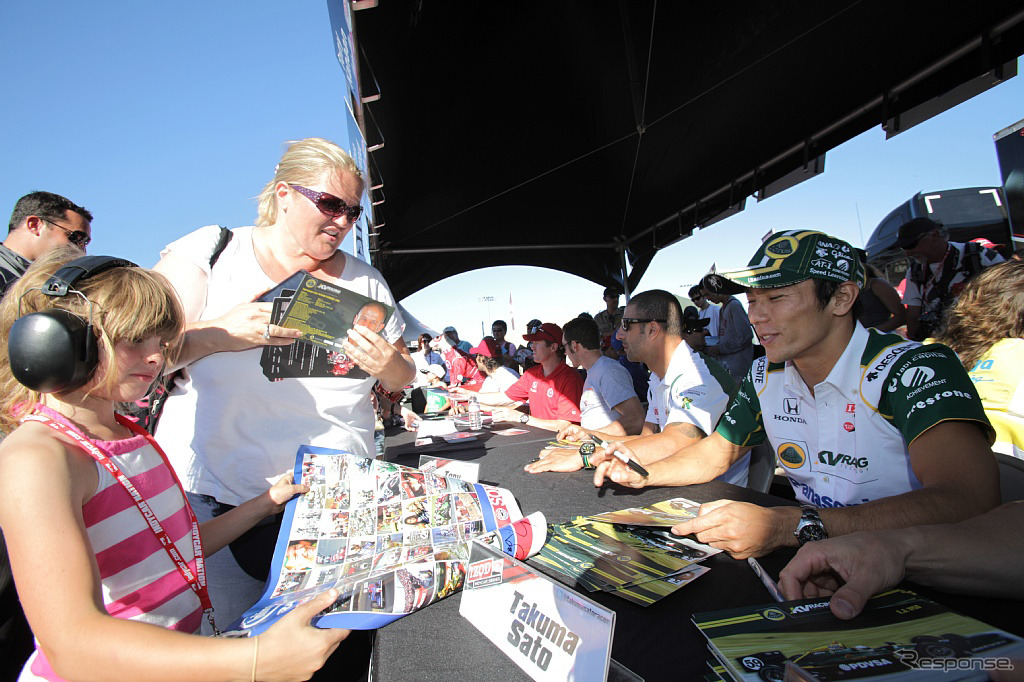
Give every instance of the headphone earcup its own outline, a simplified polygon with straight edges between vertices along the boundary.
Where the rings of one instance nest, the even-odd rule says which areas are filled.
[[[8,350],[12,374],[24,386],[43,393],[51,393],[79,388],[91,378],[98,364],[97,340],[90,325],[81,317],[63,309],[52,308],[47,310],[26,315],[16,320],[12,326],[8,341]]]

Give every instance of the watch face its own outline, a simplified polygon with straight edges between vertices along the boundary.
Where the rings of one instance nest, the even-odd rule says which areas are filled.
[[[596,447],[594,443],[590,442],[586,442],[581,444],[579,450],[580,454],[587,455],[591,455],[595,453]]]
[[[798,539],[801,545],[810,541],[816,541],[824,539],[828,537],[823,527],[814,523],[810,523],[800,528],[798,534]]]

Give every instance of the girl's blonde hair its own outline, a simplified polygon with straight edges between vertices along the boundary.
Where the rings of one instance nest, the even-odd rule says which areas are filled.
[[[985,269],[970,280],[953,305],[945,312],[944,327],[935,339],[954,350],[969,371],[993,345],[1004,338],[1024,338],[1024,261],[1011,260]]]
[[[114,366],[114,345],[120,341],[139,341],[157,335],[166,345],[165,357],[172,361],[177,353],[184,324],[184,314],[177,296],[168,281],[160,274],[138,267],[116,267],[78,282],[74,287],[87,297],[88,301],[71,293],[63,297],[51,297],[42,293],[41,286],[66,263],[82,255],[80,250],[65,247],[53,250],[38,259],[7,293],[0,304],[0,333],[4,339],[9,338],[11,328],[17,317],[51,308],[61,308],[84,318],[91,318],[101,360],[109,367]],[[21,385],[12,375],[7,343],[3,343],[0,353],[0,426],[6,431],[13,430],[20,418],[31,411],[40,400],[40,394]],[[106,376],[106,388],[112,388],[117,378],[115,372]]]
[[[278,182],[306,186],[317,183],[326,171],[345,172],[352,174],[362,182],[364,175],[349,155],[334,143],[325,139],[313,137],[289,143],[288,148],[275,169],[275,173],[271,181],[267,183],[258,198],[258,209],[257,226],[274,224],[277,220],[278,204],[275,188]]]

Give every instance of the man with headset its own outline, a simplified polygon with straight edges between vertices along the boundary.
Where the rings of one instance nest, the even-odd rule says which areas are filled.
[[[0,296],[22,275],[33,261],[56,247],[71,244],[85,250],[91,239],[91,226],[92,214],[84,208],[59,195],[43,191],[36,191],[21,197],[16,203],[9,222],[9,234],[0,246]]]

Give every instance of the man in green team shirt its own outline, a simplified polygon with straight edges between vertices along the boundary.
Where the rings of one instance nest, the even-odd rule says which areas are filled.
[[[756,360],[715,431],[708,438],[657,461],[645,462],[619,442],[596,454],[595,486],[607,480],[631,487],[681,485],[711,481],[759,443],[770,442],[803,507],[764,507],[721,499],[702,506],[700,517],[672,528],[677,535],[695,533],[700,541],[728,550],[734,557],[760,556],[776,548],[858,531],[960,521],[987,511],[999,502],[998,473],[990,447],[993,434],[971,381],[953,352],[942,345],[923,345],[862,327],[855,321],[858,293],[865,280],[857,255],[847,243],[816,231],[796,230],[774,234],[763,243],[745,269],[723,275],[721,286],[746,293],[750,316],[767,356]],[[644,478],[610,455],[614,451],[642,462],[650,474]]]

